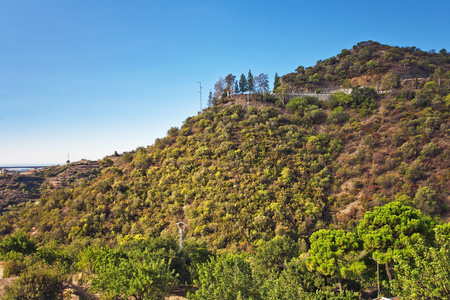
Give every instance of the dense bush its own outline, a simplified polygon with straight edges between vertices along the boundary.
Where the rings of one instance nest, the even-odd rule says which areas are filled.
[[[6,262],[3,271],[3,277],[6,278],[13,276],[17,276],[21,274],[27,267],[26,263],[22,261],[15,260],[11,260]]]
[[[6,288],[5,300],[16,300],[31,299],[29,300],[46,299],[50,300],[57,299],[62,299],[63,285],[64,277],[58,270],[42,266],[37,266],[32,269],[24,273],[14,282],[12,286]]]
[[[199,269],[199,280],[195,282],[200,288],[193,294],[189,294],[189,299],[222,299],[226,300],[243,299],[256,299],[258,295],[256,287],[253,282],[252,273],[248,259],[244,255],[230,254],[225,254],[213,258],[207,263],[203,264]]]
[[[328,117],[329,122],[331,123],[338,124],[342,124],[348,121],[350,117],[348,113],[346,112],[342,106],[338,106],[340,107],[335,108],[332,112]]]
[[[15,252],[25,254],[30,254],[36,251],[36,246],[34,242],[30,239],[29,239],[27,235],[22,232],[18,232],[14,234],[6,236],[1,240],[0,245],[0,255],[5,255],[10,252]]]

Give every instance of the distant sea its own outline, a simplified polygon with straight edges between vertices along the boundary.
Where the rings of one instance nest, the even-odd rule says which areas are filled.
[[[42,168],[50,166],[55,166],[55,164],[0,164],[0,169],[13,169],[17,171],[19,170],[22,171],[26,171],[26,170]]]

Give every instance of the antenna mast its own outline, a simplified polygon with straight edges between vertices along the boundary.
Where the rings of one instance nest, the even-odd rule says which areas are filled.
[[[202,90],[201,92],[202,89],[201,82],[199,82],[200,88],[199,92],[200,96],[200,113],[202,110]]]

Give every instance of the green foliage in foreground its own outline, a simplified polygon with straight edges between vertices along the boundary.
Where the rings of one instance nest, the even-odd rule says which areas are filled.
[[[396,263],[395,271],[396,277],[392,285],[395,292],[400,295],[414,299],[445,299],[450,293],[450,224],[436,226],[434,230],[436,234],[436,244],[432,246],[421,238],[415,243],[408,243],[404,251],[400,252],[393,257]]]
[[[250,263],[246,257],[242,255],[230,254],[226,254],[217,257],[213,257],[208,263],[202,265],[199,270],[199,280],[195,282],[200,288],[195,294],[191,295],[190,299],[216,299],[223,300],[246,299],[255,299],[257,294],[256,288],[253,283]]]
[[[97,275],[92,282],[93,290],[101,293],[112,299],[133,297],[136,299],[164,299],[169,290],[169,285],[175,281],[173,274],[169,269],[169,263],[163,259],[159,259],[152,253],[144,252],[130,252],[126,257],[118,257],[114,255],[107,255],[110,253],[101,253],[109,258],[95,270]]]
[[[364,247],[368,252],[373,253],[373,258],[377,261],[386,265],[386,269],[389,280],[392,280],[389,264],[397,253],[402,250],[409,244],[415,244],[421,237],[431,242],[433,233],[432,231],[433,223],[431,218],[422,215],[420,211],[404,205],[397,201],[394,201],[382,207],[376,207],[373,212],[367,212],[359,224],[358,229],[358,233],[364,242]]]
[[[311,247],[307,261],[308,268],[319,272],[324,275],[334,276],[338,278],[340,292],[344,291],[343,290],[341,278],[350,278],[362,274],[366,268],[363,262],[355,260],[353,256],[360,248],[360,244],[356,235],[350,232],[345,232],[342,230],[325,230],[323,229],[316,232],[310,237]]]
[[[7,291],[6,299],[61,299],[64,277],[75,271],[84,273],[89,277],[92,291],[100,293],[104,299],[163,299],[173,287],[184,285],[191,286],[193,282],[199,289],[187,296],[192,299],[359,299],[366,288],[374,287],[376,280],[376,267],[366,259],[367,253],[376,259],[382,259],[376,253],[391,253],[389,263],[394,272],[392,280],[385,282],[387,273],[380,274],[383,282],[383,295],[395,294],[418,300],[424,297],[444,298],[450,285],[450,224],[437,225],[414,209],[396,201],[366,213],[358,228],[358,232],[346,232],[340,229],[319,230],[309,238],[310,250],[303,240],[296,242],[287,236],[277,236],[268,241],[260,241],[252,253],[226,253],[215,255],[206,249],[206,245],[193,239],[186,239],[183,250],[178,249],[177,239],[170,237],[144,237],[140,235],[123,237],[115,247],[89,246],[76,252],[68,252],[55,245],[37,246],[34,252],[25,254],[12,250],[2,253],[9,269],[17,266],[19,278]],[[391,235],[396,237],[391,249],[373,247],[378,228],[383,228],[385,240],[390,241]],[[26,236],[20,236],[24,244],[35,244]],[[3,239],[0,244],[11,244],[11,239]],[[360,252],[363,247],[369,252]]]
[[[63,286],[64,278],[62,273],[56,269],[46,266],[38,265],[26,271],[15,281],[12,286],[6,288],[6,293],[5,300],[28,300],[46,299],[50,300],[63,299]]]

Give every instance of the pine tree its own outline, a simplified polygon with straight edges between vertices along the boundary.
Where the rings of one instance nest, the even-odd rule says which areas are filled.
[[[207,103],[208,107],[212,107],[213,105],[213,95],[211,90],[210,90],[208,98],[208,102]]]
[[[241,93],[247,92],[248,88],[247,80],[244,74],[242,73],[240,77],[239,84],[239,88]]]
[[[247,82],[248,92],[249,90],[251,94],[254,90],[255,89],[253,76],[251,72],[251,70],[249,70],[247,80]]]
[[[277,73],[275,73],[274,84],[274,89],[278,88],[280,85],[280,78]]]

